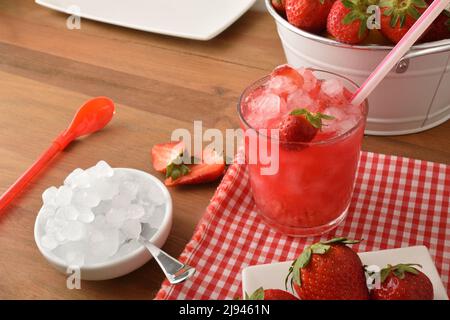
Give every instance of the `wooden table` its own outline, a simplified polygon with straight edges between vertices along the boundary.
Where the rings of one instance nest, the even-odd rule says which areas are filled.
[[[151,262],[133,273],[118,279],[101,282],[82,282],[82,290],[66,290],[65,276],[55,271],[38,252],[33,239],[33,227],[36,214],[41,205],[41,194],[48,186],[61,184],[64,177],[76,167],[87,168],[102,159],[117,167],[132,167],[153,173],[150,162],[150,149],[156,143],[167,141],[175,128],[192,128],[192,120],[203,120],[205,127],[230,128],[237,127],[236,102],[242,90],[254,80],[266,74],[285,59],[272,19],[265,13],[249,12],[222,35],[209,42],[192,41],[151,34],[83,20],[81,30],[68,30],[65,24],[67,16],[39,7],[31,0],[0,0],[0,194],[12,183],[67,124],[80,104],[92,96],[107,95],[117,103],[117,113],[113,123],[103,131],[71,146],[52,163],[29,187],[0,218],[0,299],[85,299],[150,299],[156,294],[163,277],[156,264]],[[365,137],[364,150],[405,156],[446,163],[450,161],[449,144],[450,122],[423,133],[396,137]],[[211,184],[171,190],[174,202],[174,223],[172,233],[163,249],[178,257],[188,240],[218,184]]]

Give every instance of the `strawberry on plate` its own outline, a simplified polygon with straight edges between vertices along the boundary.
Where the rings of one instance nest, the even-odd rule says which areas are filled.
[[[327,21],[327,17],[335,0],[286,0],[285,9],[286,7],[286,15],[289,22],[293,25],[305,31],[317,33],[323,31],[326,27]]]
[[[246,300],[298,300],[298,298],[286,291],[278,289],[264,289],[260,286],[255,292],[250,295],[246,294]]]
[[[398,264],[393,266],[389,265],[385,268],[381,270],[381,284],[380,288],[373,289],[370,294],[370,299],[375,300],[432,300],[434,297],[433,286],[429,278],[415,267],[422,267],[416,264]]]
[[[272,5],[274,9],[280,13],[285,13],[285,4],[286,0],[271,0]]]
[[[202,162],[199,164],[186,165],[182,164],[173,164],[168,167],[166,174],[165,186],[172,186],[204,183],[215,181],[223,175],[225,168],[225,162],[222,156],[218,155],[216,151],[205,149],[202,154]]]
[[[281,121],[279,128],[280,141],[284,143],[304,143],[312,141],[316,135],[318,131],[322,128],[323,120],[331,120],[335,119],[331,116],[320,113],[312,113],[305,109],[295,109]]]
[[[165,173],[168,166],[172,163],[178,158],[183,155],[185,148],[183,141],[178,142],[173,142],[158,144],[153,147],[151,151],[152,157],[152,161],[154,169],[159,172]]]
[[[358,44],[364,41],[368,37],[369,33],[367,26],[367,21],[370,15],[366,12],[369,5],[369,0],[337,0],[333,5],[327,19],[327,32],[331,35],[338,41],[349,44]]]
[[[316,243],[306,247],[301,255],[293,262],[286,280],[286,286],[289,280],[301,300],[365,300],[369,299],[369,293],[366,284],[365,272],[361,261],[358,255],[346,244],[352,244],[360,242],[341,237],[327,241]]]
[[[394,43],[398,43],[417,20],[427,7],[425,0],[383,0],[379,3],[381,10],[381,32],[390,40]]]

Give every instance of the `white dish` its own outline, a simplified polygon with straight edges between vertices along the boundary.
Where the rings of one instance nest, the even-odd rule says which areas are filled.
[[[107,0],[36,0],[37,4],[59,11],[70,14],[74,12],[72,8],[79,10],[79,16],[89,19],[135,29],[197,40],[210,40],[226,29],[253,6],[256,0],[167,0],[163,1],[155,0],[117,0],[113,1]]]
[[[365,265],[376,265],[382,268],[387,264],[410,263],[417,263],[422,265],[423,269],[421,269],[430,279],[433,285],[435,300],[449,300],[446,291],[431,257],[425,246],[414,246],[405,248],[393,249],[361,253],[358,254]],[[278,263],[268,264],[246,267],[242,273],[242,281],[243,297],[246,292],[250,294],[261,287],[268,289],[280,289],[285,290],[285,278],[291,265],[292,261]]]
[[[136,249],[136,250],[124,255],[105,262],[92,265],[82,266],[80,269],[80,276],[82,280],[105,280],[119,277],[129,273],[139,268],[149,261],[153,257],[143,245]],[[149,241],[159,247],[163,246],[171,230],[173,216],[172,211],[172,200],[169,192],[165,186],[155,177],[145,172],[138,170],[126,168],[115,168],[116,171],[127,171],[148,180],[148,183],[157,186],[161,191],[165,199],[165,214],[162,222],[157,231]],[[47,260],[51,264],[59,271],[66,274],[69,266],[60,258],[50,252],[42,246],[41,241],[44,230],[40,221],[41,217],[39,213],[36,218],[34,229],[34,236],[36,244],[40,252]]]

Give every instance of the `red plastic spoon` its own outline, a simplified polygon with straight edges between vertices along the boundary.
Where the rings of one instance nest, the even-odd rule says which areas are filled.
[[[0,213],[26,186],[44,167],[50,161],[61,151],[65,149],[72,141],[80,137],[93,133],[102,129],[109,123],[113,116],[115,111],[114,103],[109,98],[103,97],[97,97],[88,101],[78,110],[69,127],[58,136],[51,145],[36,161],[4,194],[0,198]]]

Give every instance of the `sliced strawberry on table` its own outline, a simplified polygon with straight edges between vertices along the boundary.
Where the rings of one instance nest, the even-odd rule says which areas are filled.
[[[427,7],[427,3],[423,0],[382,0],[379,5],[381,9],[381,32],[390,40],[394,43],[398,43],[409,30],[425,10]]]
[[[337,0],[333,5],[327,19],[327,32],[331,35],[338,41],[349,44],[358,44],[365,40],[368,37],[369,33],[367,26],[367,21],[370,15],[366,12],[369,5],[369,0]]]
[[[286,15],[289,22],[293,25],[303,30],[317,33],[323,31],[326,27],[327,21],[327,17],[335,0],[286,0],[285,9],[286,7]]]
[[[180,171],[175,171],[175,175],[173,175],[173,171],[167,171],[165,183],[168,186],[174,186],[181,185],[196,184],[210,182],[214,181],[221,177],[224,173],[225,169],[225,162],[222,156],[218,155],[215,151],[211,150],[204,150],[202,155],[203,155],[202,163],[199,164],[187,165],[188,171],[177,167],[174,168]]]
[[[165,173],[168,166],[172,163],[184,153],[185,148],[184,141],[178,142],[173,142],[158,144],[153,147],[151,151],[152,156],[152,160],[153,166],[156,171]]]
[[[302,253],[292,264],[286,279],[286,287],[289,281],[301,300],[365,300],[369,299],[369,293],[366,284],[366,278],[362,263],[357,253],[346,245],[360,242],[342,237],[323,242],[319,242],[306,247]]]
[[[312,141],[323,125],[323,120],[331,120],[335,119],[331,116],[320,113],[312,113],[305,109],[295,109],[281,121],[279,128],[280,141],[286,143],[304,143]]]
[[[250,296],[246,294],[246,300],[298,300],[298,298],[286,291],[278,289],[264,289],[260,287],[253,293]]]

